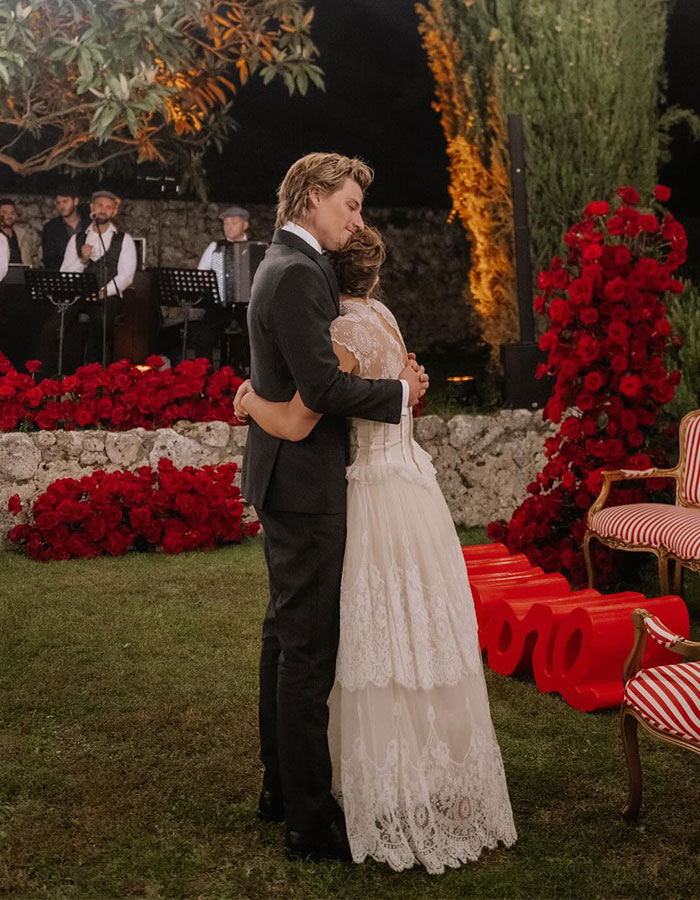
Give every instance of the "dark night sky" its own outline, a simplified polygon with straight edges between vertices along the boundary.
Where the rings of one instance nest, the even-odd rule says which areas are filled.
[[[273,203],[276,187],[291,161],[311,150],[332,150],[363,157],[375,168],[376,178],[368,198],[369,205],[449,208],[444,140],[437,113],[432,109],[433,83],[418,32],[414,0],[308,0],[317,10],[312,32],[318,47],[327,87],[325,94],[311,85],[306,97],[290,96],[280,81],[264,86],[258,77],[240,90],[233,109],[239,128],[221,157],[212,152],[207,159],[211,200]],[[700,111],[700,0],[676,0],[669,25],[667,60],[669,102]],[[672,208],[683,218],[700,217],[700,143],[691,143],[685,128],[676,128],[672,142],[673,162],[662,171],[659,179],[674,189]],[[43,177],[31,179],[7,178],[7,170],[0,170],[1,189],[21,192],[52,191],[54,179]],[[125,196],[139,196],[142,188],[120,184]]]
[[[325,72],[326,92],[310,87],[306,97],[289,96],[281,82],[263,86],[257,79],[240,91],[234,113],[240,129],[223,158],[211,155],[207,163],[213,197],[251,202],[273,202],[275,189],[290,162],[310,151],[325,149],[362,157],[374,167],[376,176],[369,201],[374,205],[448,207],[445,145],[437,113],[432,110],[432,79],[420,41],[413,0],[312,0],[316,11],[312,36],[320,50],[320,64]]]
[[[376,177],[368,200],[371,205],[449,207],[444,140],[437,113],[431,107],[434,86],[418,33],[414,0],[315,0],[314,38],[320,50],[320,62],[326,74],[326,94],[311,87],[306,98],[290,97],[281,83],[263,87],[259,82],[248,85],[239,95],[235,114],[241,127],[223,158],[211,156],[208,162],[213,198],[254,202],[274,202],[274,189],[290,162],[310,150],[333,150],[363,157],[375,168]],[[670,20],[667,48],[668,102],[700,111],[700,0],[675,0]],[[660,180],[673,188],[673,208],[682,218],[700,216],[700,143],[692,142],[684,125],[674,129],[672,144],[673,161],[660,172]]]

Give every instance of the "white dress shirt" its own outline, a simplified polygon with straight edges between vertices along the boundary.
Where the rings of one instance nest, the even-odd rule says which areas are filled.
[[[319,242],[311,233],[301,226],[292,222],[287,222],[280,229],[294,234],[303,240],[320,254],[324,253]],[[404,379],[399,379],[402,386],[402,405],[404,413],[408,411],[409,391],[409,385]]]
[[[9,242],[4,234],[0,233],[0,282],[4,279],[8,271],[10,255],[10,251]]]
[[[128,233],[124,233],[123,243],[119,257],[116,277],[110,280],[107,286],[107,296],[113,296],[126,290],[133,282],[137,264],[136,248],[133,239]],[[61,272],[83,272],[87,266],[79,255],[77,249],[77,236],[73,235],[68,242],[61,267]],[[86,232],[86,243],[91,249],[91,261],[98,261],[103,255],[102,244],[93,222]],[[102,234],[105,250],[109,250],[113,238],[117,230],[112,222]]]

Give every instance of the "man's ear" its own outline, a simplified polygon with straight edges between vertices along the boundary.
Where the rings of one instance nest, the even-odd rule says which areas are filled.
[[[321,195],[320,189],[316,187],[312,187],[309,191],[307,198],[307,203],[308,207],[313,208],[318,208],[320,203]]]

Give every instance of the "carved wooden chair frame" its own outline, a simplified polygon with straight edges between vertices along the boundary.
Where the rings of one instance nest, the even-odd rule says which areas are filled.
[[[633,822],[638,819],[642,800],[642,775],[638,741],[638,722],[652,736],[667,743],[687,749],[696,754],[700,754],[700,747],[697,743],[671,735],[652,726],[633,708],[624,701],[621,708],[620,727],[629,776],[629,792],[627,801],[622,810],[624,818]],[[644,621],[651,613],[642,609],[637,609],[632,614],[635,631],[635,641],[631,652],[624,665],[623,672],[624,683],[640,671],[648,637]],[[679,640],[667,649],[689,661],[700,661],[700,643],[687,640]]]
[[[592,516],[603,508],[608,498],[612,484],[619,481],[658,478],[671,478],[676,482],[675,505],[691,508],[700,508],[700,504],[691,502],[683,498],[682,494],[685,472],[685,433],[690,422],[700,416],[700,408],[687,414],[681,421],[679,432],[679,461],[675,467],[667,469],[653,468],[639,471],[623,469],[617,470],[607,470],[602,472],[603,483],[599,495],[590,508],[587,517],[587,523],[590,523]],[[683,567],[700,574],[700,559],[680,559],[662,549],[647,545],[635,545],[619,539],[602,536],[588,526],[583,541],[583,548],[588,578],[588,588],[594,588],[595,579],[590,550],[590,541],[594,538],[611,548],[634,552],[645,552],[653,554],[657,557],[661,595],[669,593],[669,560],[675,563],[674,576],[674,592],[679,593],[681,585],[681,571]]]

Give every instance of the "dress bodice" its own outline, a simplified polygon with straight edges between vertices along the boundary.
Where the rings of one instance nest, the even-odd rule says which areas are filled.
[[[389,474],[397,474],[428,485],[435,485],[434,470],[429,455],[413,440],[413,418],[410,410],[404,410],[399,424],[391,424],[355,418],[351,420],[351,464],[347,472],[347,478],[365,481],[377,481]],[[397,379],[407,360],[407,353],[398,324],[390,310],[378,300],[370,298],[366,302],[351,300],[341,302],[341,315],[331,323],[331,339],[351,352],[359,364],[360,377],[376,379],[380,378]]]

